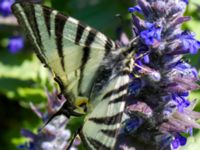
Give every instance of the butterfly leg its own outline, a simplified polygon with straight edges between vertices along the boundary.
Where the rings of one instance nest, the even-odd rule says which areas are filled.
[[[66,150],[70,150],[71,147],[75,139],[82,129],[83,126],[81,125],[75,132],[71,138],[67,147]]]

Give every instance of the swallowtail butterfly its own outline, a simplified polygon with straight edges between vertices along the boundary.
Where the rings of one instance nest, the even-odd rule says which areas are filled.
[[[60,87],[61,91],[67,99],[60,112],[58,112],[68,116],[73,115],[82,115],[81,106],[89,101],[89,106],[87,104],[86,115],[81,132],[81,137],[87,149],[94,150],[108,150],[115,149],[116,137],[118,134],[125,108],[125,99],[130,81],[129,75],[132,71],[134,63],[134,49],[136,42],[132,41],[129,46],[120,48],[109,38],[100,32],[88,26],[81,23],[77,20],[71,17],[63,15],[57,11],[42,5],[29,2],[18,2],[12,5],[13,14],[17,17],[19,23],[25,30],[32,43],[36,47],[35,51],[38,57],[55,75],[55,81],[57,81]]]

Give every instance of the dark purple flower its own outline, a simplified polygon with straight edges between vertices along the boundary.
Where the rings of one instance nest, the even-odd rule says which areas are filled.
[[[183,77],[183,76],[187,78],[195,81],[199,80],[198,71],[197,72],[196,68],[193,67],[189,64],[185,62],[178,61],[176,66],[174,66],[174,69],[178,70],[177,71],[177,76],[179,73],[179,76]]]
[[[4,17],[8,16],[12,14],[11,7],[11,6],[14,2],[16,0],[0,0],[0,12]]]
[[[9,38],[9,42],[7,47],[12,54],[18,53],[22,48],[23,50],[24,44],[24,38],[20,36],[13,36]]]
[[[183,1],[187,4],[189,4],[189,0],[181,0]]]
[[[138,78],[139,79],[134,79],[132,83],[132,84],[129,85],[129,93],[134,94],[134,95],[138,93],[142,87],[142,81]]]
[[[179,134],[178,134],[174,137],[176,138],[172,141],[172,145],[174,149],[176,149],[180,146],[184,146],[186,143],[187,139]]]
[[[183,112],[185,108],[189,106],[190,104],[190,102],[186,99],[189,94],[187,93],[189,92],[183,92],[185,93],[172,94],[172,96],[173,100],[177,103],[177,107],[179,112]]]
[[[155,41],[160,41],[161,39],[161,27],[159,27],[151,23],[147,23],[146,26],[147,24],[147,29],[142,31],[141,33],[140,31],[140,37],[143,42],[147,45],[149,45],[149,46],[154,44]]]
[[[191,68],[191,65],[185,62],[179,61],[178,61],[176,66],[175,67],[175,68],[183,70]]]
[[[128,9],[130,13],[132,13],[137,12],[142,13],[142,10],[140,6],[139,5],[135,5],[137,6],[131,7]]]
[[[126,121],[126,129],[125,127],[126,132],[131,133],[131,134],[135,132],[138,128],[139,126],[140,128],[140,126],[143,122],[143,120],[142,119],[138,117],[133,117],[135,118],[131,118],[131,119]]]
[[[190,52],[191,54],[195,54],[197,53],[199,48],[200,48],[200,41],[197,41],[194,37],[195,35],[187,31],[183,31],[181,35],[178,35],[181,37],[179,37],[182,42],[182,50],[186,52]]]
[[[146,55],[143,57],[144,63],[148,64],[150,61],[149,55]]]
[[[142,60],[139,60],[139,59],[134,62],[138,65],[136,66],[135,67],[137,70],[140,70],[141,68],[139,68],[143,66]],[[139,66],[141,66],[139,67]]]

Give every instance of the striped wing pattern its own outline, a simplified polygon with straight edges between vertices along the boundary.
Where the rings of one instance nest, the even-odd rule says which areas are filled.
[[[91,150],[110,150],[114,149],[117,134],[120,126],[125,105],[125,97],[127,93],[127,88],[129,81],[129,75],[131,71],[131,67],[133,64],[132,54],[126,52],[126,49],[117,49],[114,42],[101,33],[88,26],[81,23],[72,17],[66,16],[58,12],[47,7],[26,2],[22,2],[13,4],[12,9],[17,18],[19,23],[24,27],[28,35],[28,36],[36,47],[36,53],[39,59],[49,68],[50,68],[55,75],[55,79],[58,83],[62,91],[65,95],[69,95],[69,100],[74,101],[79,96],[83,96],[88,97],[91,102],[93,108],[89,109],[88,114],[86,118],[81,132],[81,136],[87,148]]]
[[[101,101],[97,105],[94,109],[87,117],[84,124],[82,132],[82,138],[85,142],[87,146],[87,149],[94,150],[109,150],[114,149],[114,148],[116,141],[116,137],[122,121],[122,117],[125,105],[125,97],[127,93],[127,85],[129,82],[129,76],[125,74],[124,74],[117,77],[110,82],[107,89],[107,92],[104,92],[104,95]]]
[[[120,59],[116,58],[118,62],[113,68],[111,64],[110,68],[113,72],[111,76],[114,76],[109,79],[105,86],[103,86],[102,90],[95,95],[95,99],[94,103],[96,103],[95,107],[90,114],[86,117],[85,121],[81,135],[84,142],[88,150],[114,150],[116,141],[119,129],[121,125],[124,112],[125,104],[125,100],[127,93],[128,86],[130,81],[130,77],[129,76],[132,71],[132,67],[134,63],[133,57],[134,53],[133,51],[129,53],[127,48],[124,52],[124,50],[119,48],[120,54],[119,56],[125,56]],[[122,66],[119,68],[116,66]],[[109,61],[107,65],[109,65]]]
[[[95,78],[97,74],[96,73],[100,65],[104,58],[109,53],[111,49],[115,49],[115,43],[111,40],[101,33],[95,30],[90,27],[83,24],[71,17],[65,16],[58,12],[47,7],[37,4],[33,4],[26,2],[21,3],[15,3],[12,8],[14,13],[18,19],[18,22],[24,27],[28,34],[28,36],[36,47],[37,49],[36,53],[40,60],[52,70],[55,75],[55,79],[59,84],[61,88],[62,92],[67,93],[72,101],[74,99],[78,96],[89,96],[90,90]]]

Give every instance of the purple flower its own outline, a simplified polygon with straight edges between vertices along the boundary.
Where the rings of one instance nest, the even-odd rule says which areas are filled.
[[[130,13],[132,13],[137,12],[142,13],[142,10],[140,6],[139,5],[135,5],[137,6],[131,7],[128,9]]]
[[[144,63],[148,64],[150,61],[149,55],[146,55],[143,57]]]
[[[186,52],[190,52],[191,54],[195,54],[197,53],[199,48],[200,48],[200,41],[198,41],[194,38],[195,34],[193,34],[187,31],[183,31],[181,35],[178,35],[181,37],[179,37],[182,42],[182,50]]]
[[[173,94],[172,96],[173,100],[177,103],[177,107],[179,112],[183,112],[185,108],[189,106],[190,104],[190,102],[186,99],[189,94],[188,92],[186,92],[184,93]]]
[[[9,38],[9,42],[7,47],[12,54],[16,54],[17,53],[22,49],[23,49],[24,45],[24,38],[20,36],[13,36]]]
[[[149,46],[153,45],[155,41],[160,41],[161,39],[161,27],[159,27],[151,23],[147,23],[147,29],[142,31],[141,33],[140,31],[140,36],[142,41],[147,45]]]
[[[176,66],[174,66],[174,70],[175,68],[177,71],[177,76],[179,71],[180,76],[183,76],[187,78],[195,81],[199,80],[198,71],[197,72],[196,68],[193,67],[189,64],[185,62],[178,61]]]
[[[187,4],[189,4],[189,0],[181,0],[183,1]]]
[[[126,121],[126,129],[125,127],[126,132],[133,134],[136,130],[137,132],[137,130],[141,125],[143,122],[143,120],[142,119],[138,117],[133,117],[135,118],[131,118],[131,119]]]
[[[135,94],[139,93],[139,92],[142,87],[142,83],[140,79],[138,78],[139,79],[134,79],[132,83],[132,84],[129,85],[129,91],[130,93],[135,95]]]
[[[178,134],[174,137],[176,138],[172,141],[172,145],[174,149],[176,149],[180,146],[184,146],[186,144],[187,140],[187,139],[179,134]]]
[[[12,0],[0,0],[0,12],[4,17],[8,16],[12,14],[11,7],[11,5],[16,1]]]

